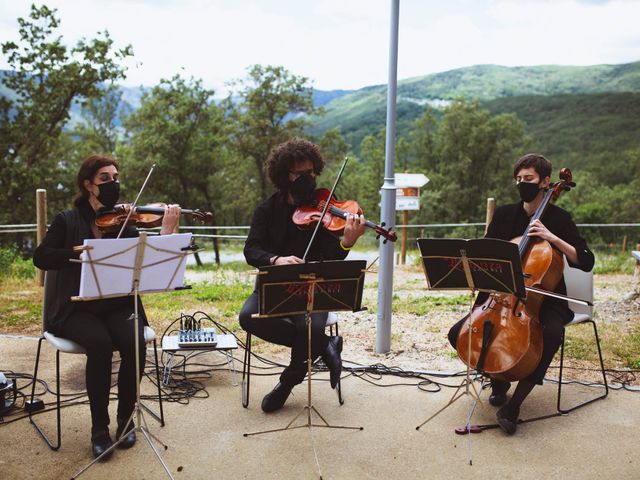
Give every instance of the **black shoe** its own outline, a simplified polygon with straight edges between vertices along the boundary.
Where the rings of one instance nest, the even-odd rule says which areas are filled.
[[[510,387],[510,383],[506,382],[496,381],[491,381],[492,392],[489,398],[489,403],[493,406],[498,407],[504,405],[507,401],[507,396],[506,394]]]
[[[96,458],[100,457],[104,452],[110,448],[113,444],[108,432],[102,432],[96,434],[92,436],[91,444],[93,457]],[[106,461],[110,459],[113,453],[113,449],[101,457],[99,461]]]
[[[512,407],[508,404],[503,407],[497,411],[496,415],[499,426],[509,435],[511,435],[516,432],[519,414],[519,407]]]
[[[270,393],[266,395],[263,399],[261,406],[262,410],[266,413],[269,413],[278,410],[282,408],[292,390],[293,386],[287,385],[279,382]]]
[[[127,449],[132,447],[136,442],[136,435],[134,430],[134,423],[132,419],[127,428],[126,432],[124,432],[125,437],[117,446],[118,448]],[[116,441],[118,441],[123,434],[124,428],[128,420],[122,420],[118,419],[118,426],[116,432]]]
[[[323,361],[329,370],[330,372],[330,380],[331,388],[335,389],[340,378],[342,370],[342,361],[340,356],[343,346],[343,338],[340,336],[334,336],[329,339],[328,344],[322,356]]]

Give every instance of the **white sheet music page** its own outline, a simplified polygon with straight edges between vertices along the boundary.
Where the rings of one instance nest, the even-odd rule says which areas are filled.
[[[83,244],[93,248],[83,251],[80,257],[82,262],[79,296],[84,299],[100,298],[106,296],[125,296],[132,293],[136,256],[138,249],[139,238],[126,238],[122,239],[86,239]],[[139,289],[140,293],[156,291],[171,290],[183,286],[184,275],[186,268],[186,255],[182,249],[188,246],[191,240],[191,233],[178,234],[147,237],[143,257]]]
[[[148,237],[146,246],[140,285],[140,292],[148,291],[169,290],[184,286],[184,276],[186,268],[187,256],[182,249],[190,245],[192,233],[183,233],[181,234],[163,235]]]

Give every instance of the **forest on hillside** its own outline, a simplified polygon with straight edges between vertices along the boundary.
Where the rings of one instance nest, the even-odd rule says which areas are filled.
[[[20,38],[4,41],[1,48],[11,68],[1,79],[0,116],[0,189],[0,224],[35,223],[35,189],[47,188],[49,217],[70,205],[75,192],[75,174],[82,159],[97,152],[112,154],[121,162],[122,200],[132,200],[152,164],[157,167],[140,203],[167,202],[214,212],[214,225],[247,225],[256,204],[272,193],[262,165],[272,147],[291,137],[308,137],[320,145],[328,164],[319,184],[329,187],[345,155],[351,158],[338,191],[340,197],[357,199],[368,217],[377,220],[384,165],[384,110],[374,110],[372,119],[353,117],[365,129],[355,136],[342,125],[318,130],[315,123],[332,105],[314,106],[311,80],[274,65],[250,65],[246,77],[237,79],[226,99],[214,100],[215,91],[204,86],[204,80],[177,74],[145,90],[138,109],[129,109],[117,84],[127,77],[124,60],[135,55],[132,46],[116,47],[107,32],[68,46],[58,31],[61,20],[55,10],[33,6],[28,17],[20,19]],[[413,103],[400,103],[396,152],[396,171],[424,172],[431,180],[422,193],[422,210],[411,214],[411,223],[482,222],[487,196],[503,204],[517,198],[511,171],[514,160],[533,149],[546,154],[557,165],[574,167],[578,188],[560,200],[578,222],[640,222],[640,150],[638,131],[640,119],[640,93],[593,93],[576,95],[522,96],[484,100],[457,97],[441,110]],[[82,120],[69,126],[70,110],[75,101],[82,104]],[[5,234],[1,242],[16,241]]]

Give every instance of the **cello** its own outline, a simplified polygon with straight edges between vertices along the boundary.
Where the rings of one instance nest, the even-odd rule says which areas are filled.
[[[539,315],[545,292],[553,292],[562,278],[564,266],[562,254],[543,239],[527,236],[532,222],[542,218],[550,203],[556,200],[562,192],[570,190],[574,185],[570,169],[564,168],[559,172],[560,180],[552,185],[546,192],[522,236],[514,238],[511,242],[517,243],[525,277],[525,286],[528,293],[524,303],[512,295],[501,293],[491,293],[483,303],[476,305],[460,330],[456,345],[456,349],[460,358],[470,367],[495,379],[509,382],[525,378],[535,370],[540,361],[543,347],[542,332]]]

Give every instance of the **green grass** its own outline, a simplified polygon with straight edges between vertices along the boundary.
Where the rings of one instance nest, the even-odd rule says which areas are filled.
[[[42,289],[37,284],[33,275],[30,279],[19,277],[0,276],[0,332],[7,333],[27,333],[36,334],[41,331],[42,319],[41,315],[42,307]]]
[[[16,250],[8,248],[0,248],[0,278],[4,277],[13,278],[29,279],[34,277],[36,270],[31,260],[21,258]]]
[[[227,262],[221,265],[211,264],[209,263],[201,265],[190,265],[189,269],[197,272],[216,271],[233,271],[238,272],[247,271],[253,268],[243,261],[233,261],[231,262]]]
[[[611,368],[622,367],[640,369],[640,325],[635,325],[630,331],[626,331],[619,325],[599,322],[598,327],[605,366]],[[598,354],[592,327],[586,324],[581,326],[575,326],[567,328],[566,335],[565,353],[569,358],[594,362],[598,362]]]
[[[619,254],[596,254],[595,258],[594,273],[597,274],[608,274],[615,273],[632,274],[635,266],[635,260],[630,253],[621,253]]]
[[[204,266],[192,270],[214,269],[214,281],[193,283],[191,290],[145,295],[143,300],[151,326],[160,333],[174,320],[184,313],[204,312],[233,331],[239,331],[238,314],[244,302],[253,290],[253,282],[236,273],[248,269],[243,262],[236,262],[220,267]],[[0,333],[38,334],[41,328],[42,288],[36,283],[34,270],[30,262],[5,249],[0,251],[0,261],[3,272],[0,276]],[[640,368],[640,324],[629,327],[618,324],[598,322],[605,364],[610,367]],[[394,293],[393,313],[401,314],[425,315],[458,308],[462,311],[468,307],[469,295],[410,295]],[[592,330],[586,326],[567,328],[566,354],[569,359],[596,361],[597,357]],[[624,255],[598,255],[600,263],[596,267],[596,273],[632,271],[633,261],[629,262]],[[422,280],[408,282],[404,291],[421,288]],[[403,340],[401,334],[394,334],[391,341],[401,349]],[[376,303],[372,302],[369,306],[371,313],[375,313]],[[366,287],[371,291],[378,287],[374,285]],[[455,357],[456,353],[450,351],[449,356]]]
[[[167,325],[169,321],[179,317],[181,313],[192,313],[196,311],[202,311],[234,332],[240,330],[238,315],[244,302],[253,290],[253,286],[238,282],[232,283],[194,283],[191,290],[153,294],[145,298],[144,304],[152,325]]]
[[[429,296],[411,297],[401,300],[395,293],[393,297],[394,301],[392,308],[393,313],[406,313],[420,316],[442,307],[461,306],[469,306],[469,298],[467,295],[445,296]]]

